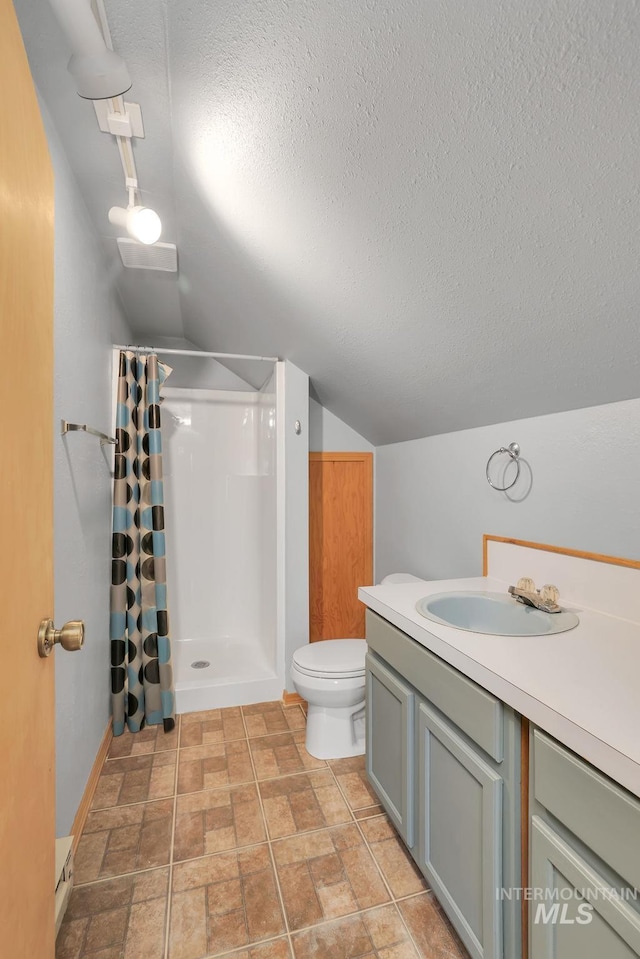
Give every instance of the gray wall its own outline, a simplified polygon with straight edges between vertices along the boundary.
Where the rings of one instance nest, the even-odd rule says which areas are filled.
[[[57,835],[68,834],[109,718],[109,608],[112,447],[102,449],[98,439],[78,433],[60,437],[60,419],[89,424],[108,433],[111,428],[111,342],[129,342],[130,336],[119,305],[111,292],[101,246],[49,117],[41,101],[55,177],[55,267],[54,330],[55,368],[54,413],[55,621],[57,626],[70,619],[83,619],[86,627],[85,648],[75,654],[56,649],[56,769]]]
[[[309,450],[315,452],[327,451],[332,452],[374,452],[374,446],[349,426],[314,399],[310,398],[309,403]]]
[[[483,532],[640,560],[640,510],[638,499],[640,476],[640,399],[611,404],[506,423],[379,447],[376,451],[376,580],[394,570],[408,570],[429,579],[481,575]],[[509,494],[492,491],[485,478],[486,461],[493,451],[514,441],[520,443],[523,462],[521,479]]]
[[[172,368],[171,376],[166,386],[174,388],[216,389],[221,390],[252,391],[254,387],[213,358],[199,358],[191,356],[184,356],[160,353],[160,358]],[[194,351],[199,348],[186,338],[155,336],[143,333],[136,336],[135,344]],[[265,376],[271,367],[264,366]]]

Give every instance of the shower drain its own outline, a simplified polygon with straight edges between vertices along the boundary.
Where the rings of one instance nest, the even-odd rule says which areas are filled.
[[[198,660],[191,663],[191,668],[197,669],[201,669],[209,667],[211,665],[209,661],[203,660]]]

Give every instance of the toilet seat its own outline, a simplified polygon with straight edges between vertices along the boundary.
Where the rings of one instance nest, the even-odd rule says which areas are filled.
[[[326,640],[308,644],[296,650],[293,655],[293,663],[300,672],[307,676],[332,680],[343,678],[356,678],[364,675],[365,669],[366,641],[362,639],[338,639],[336,640]]]

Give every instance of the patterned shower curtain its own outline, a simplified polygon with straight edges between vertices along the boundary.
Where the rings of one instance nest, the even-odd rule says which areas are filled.
[[[133,733],[147,725],[163,723],[166,732],[175,726],[175,707],[167,608],[161,437],[160,422],[160,387],[172,370],[158,361],[156,354],[144,356],[128,352],[120,352],[118,384],[114,484],[111,609],[111,672],[113,727],[114,736],[122,734],[126,726]]]

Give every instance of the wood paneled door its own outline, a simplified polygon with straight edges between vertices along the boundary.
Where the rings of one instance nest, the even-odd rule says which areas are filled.
[[[3,359],[0,398],[2,413],[2,464],[0,468],[0,647],[4,661],[0,679],[0,954],[17,959],[53,959],[55,934],[54,655],[44,660],[36,652],[39,623],[53,616],[53,245],[54,185],[46,138],[17,20],[11,0],[0,0],[0,84],[3,90],[0,147],[0,355]]]
[[[373,453],[335,453],[325,452],[309,454],[309,500],[310,518],[309,535],[310,557],[309,567],[310,621],[310,641],[339,638],[365,638],[365,609],[356,596],[358,587],[373,584]]]

